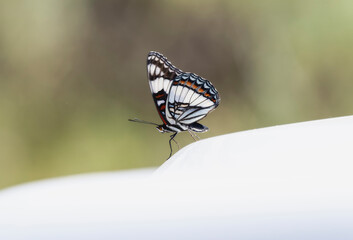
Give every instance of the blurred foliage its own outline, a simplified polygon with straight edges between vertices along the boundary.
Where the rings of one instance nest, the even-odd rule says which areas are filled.
[[[160,134],[154,127],[131,123],[126,119],[135,117],[156,122],[160,122],[152,100],[146,76],[146,55],[151,49],[165,54],[178,68],[197,73],[211,81],[219,91],[222,99],[220,106],[201,122],[211,128],[202,138],[243,130],[281,124],[352,114],[353,64],[353,2],[348,0],[328,1],[286,1],[280,0],[258,1],[233,0],[181,1],[150,1],[125,0],[117,1],[77,0],[18,1],[2,0],[0,7],[0,188],[31,180],[84,172],[101,171],[161,165],[169,154],[168,134]],[[177,135],[177,140],[183,146],[193,141],[187,133]]]

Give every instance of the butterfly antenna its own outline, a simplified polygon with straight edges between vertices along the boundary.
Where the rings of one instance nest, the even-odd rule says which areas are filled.
[[[140,120],[136,118],[132,119],[127,119],[130,121],[140,123],[149,124],[157,126],[159,126],[159,125],[155,123],[142,120]]]
[[[171,141],[173,140],[175,142],[174,138],[177,134],[177,132],[176,132],[170,136],[169,144],[170,148],[170,152],[171,150],[169,157],[168,156],[167,161],[172,155],[172,148]],[[177,145],[179,146],[178,143]]]

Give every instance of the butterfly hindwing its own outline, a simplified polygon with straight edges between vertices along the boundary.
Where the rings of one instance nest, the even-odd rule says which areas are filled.
[[[168,97],[167,102],[167,111],[166,117],[168,121],[174,124],[178,124],[189,125],[205,117],[207,114],[218,106],[220,99],[217,91],[209,81],[195,74],[191,73],[182,73],[175,78],[170,88]]]

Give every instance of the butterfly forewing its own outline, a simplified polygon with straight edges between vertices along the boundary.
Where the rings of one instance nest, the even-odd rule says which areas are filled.
[[[150,87],[156,107],[161,118],[164,124],[168,125],[165,112],[166,105],[168,94],[173,82],[177,75],[182,73],[182,71],[173,66],[164,56],[156,52],[151,51],[148,55],[147,62],[147,68],[148,76]]]

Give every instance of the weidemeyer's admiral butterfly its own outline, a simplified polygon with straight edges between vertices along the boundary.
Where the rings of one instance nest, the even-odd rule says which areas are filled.
[[[161,54],[152,50],[148,55],[147,60],[147,70],[150,88],[159,115],[163,123],[159,125],[155,123],[134,119],[129,119],[129,121],[151,124],[156,125],[158,130],[163,133],[166,132],[173,133],[170,137],[169,144],[171,152],[168,158],[172,156],[172,149],[171,142],[172,140],[177,144],[174,138],[180,131],[188,131],[195,140],[197,136],[194,132],[206,132],[208,128],[198,122],[219,105],[220,99],[218,92],[209,81],[193,73],[184,72],[174,66]]]

